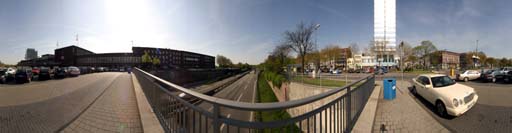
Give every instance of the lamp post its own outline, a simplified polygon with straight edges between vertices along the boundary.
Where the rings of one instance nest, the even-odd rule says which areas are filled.
[[[322,86],[321,74],[320,71],[321,73],[320,68],[320,63],[316,65],[319,65],[315,67],[317,67],[317,71],[319,72],[317,72],[320,80],[320,86]],[[316,24],[314,27],[314,31],[316,31],[320,28],[320,24]],[[315,33],[315,45],[319,45],[317,43],[317,38],[318,34],[317,36],[318,33]],[[318,53],[319,55],[317,56],[320,56],[320,53]]]

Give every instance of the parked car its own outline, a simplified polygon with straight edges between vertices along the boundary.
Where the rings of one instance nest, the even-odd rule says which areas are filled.
[[[2,84],[6,83],[7,79],[6,81],[7,76],[6,73],[7,69],[0,69],[0,83]]]
[[[96,70],[99,72],[106,72],[108,70],[104,67],[98,67]]]
[[[5,73],[6,81],[7,82],[14,80],[15,76],[16,70],[15,68],[7,68]]]
[[[37,78],[39,78],[40,68],[36,67],[33,67],[31,71],[32,75],[31,80],[33,80]]]
[[[65,69],[63,68],[55,68],[54,73],[54,78],[65,78],[67,75],[67,73]]]
[[[15,78],[16,83],[28,83],[30,82],[32,78],[30,77],[32,77],[31,70],[23,69],[18,69],[17,71],[16,69]]]
[[[505,74],[503,79],[504,81],[504,82],[508,83],[512,83],[512,71],[508,71],[510,72],[507,72],[507,74]]]
[[[499,80],[503,79],[503,74],[501,74],[500,69],[490,69],[492,70],[487,70],[486,72],[481,75],[481,77],[482,81],[487,82],[497,82]]]
[[[79,68],[72,66],[67,68],[68,72],[68,75],[71,76],[79,76],[80,74],[81,73]]]
[[[512,71],[512,67],[504,67],[500,69],[500,74],[506,75],[504,74],[506,74],[510,71]]]
[[[470,80],[474,80],[479,78],[481,74],[480,73],[479,71],[475,70],[468,70],[464,71],[464,73],[458,74],[456,75],[456,79],[458,80],[462,80],[466,82]]]
[[[51,69],[46,67],[42,67],[41,66],[39,75],[38,80],[47,80],[52,78],[53,77],[53,73]]]
[[[480,78],[483,82],[487,82],[492,80],[492,78],[493,78],[491,74],[496,70],[492,69],[488,69],[490,70],[485,70],[482,74],[481,72]]]
[[[341,74],[342,73],[341,70],[337,69],[336,69],[332,71],[332,74]]]
[[[423,74],[413,79],[413,87],[411,91],[414,94],[421,96],[429,102],[435,105],[435,109],[436,113],[443,117],[448,115],[457,116],[461,115],[473,107],[478,99],[478,96],[474,90],[474,89],[468,86],[457,83],[448,76],[441,74]]]

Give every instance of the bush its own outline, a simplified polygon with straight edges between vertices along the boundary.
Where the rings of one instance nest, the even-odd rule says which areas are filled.
[[[286,78],[283,75],[272,72],[264,71],[263,73],[265,78],[267,81],[271,81],[271,83],[275,86],[279,87],[280,88],[283,82],[286,82]]]

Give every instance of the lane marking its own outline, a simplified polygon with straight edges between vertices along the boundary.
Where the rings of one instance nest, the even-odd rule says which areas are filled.
[[[241,101],[240,100],[244,93],[243,93],[238,97],[237,101]]]
[[[252,89],[253,89],[252,102],[253,103],[255,103],[257,86],[258,82],[257,82],[259,78],[258,75],[259,74],[254,74],[256,75],[252,77],[256,77],[256,79],[254,82],[253,80],[254,86]],[[256,111],[251,111],[250,116],[250,121],[254,121],[254,112]]]
[[[225,125],[224,122],[221,126],[221,131],[222,131]],[[230,118],[231,114],[229,114],[228,113],[227,118]]]

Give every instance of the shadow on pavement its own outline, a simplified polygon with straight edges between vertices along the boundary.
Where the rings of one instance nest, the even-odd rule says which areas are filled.
[[[432,112],[430,113],[437,115],[438,117],[450,120],[456,118],[456,117],[447,115],[449,116],[443,117],[438,115],[435,110],[435,106],[431,103],[422,97],[423,96],[418,95],[414,95],[412,92],[412,86],[408,86],[407,88],[409,91],[408,95],[409,94],[415,98],[417,99],[415,101],[422,104],[424,108],[430,111]]]

